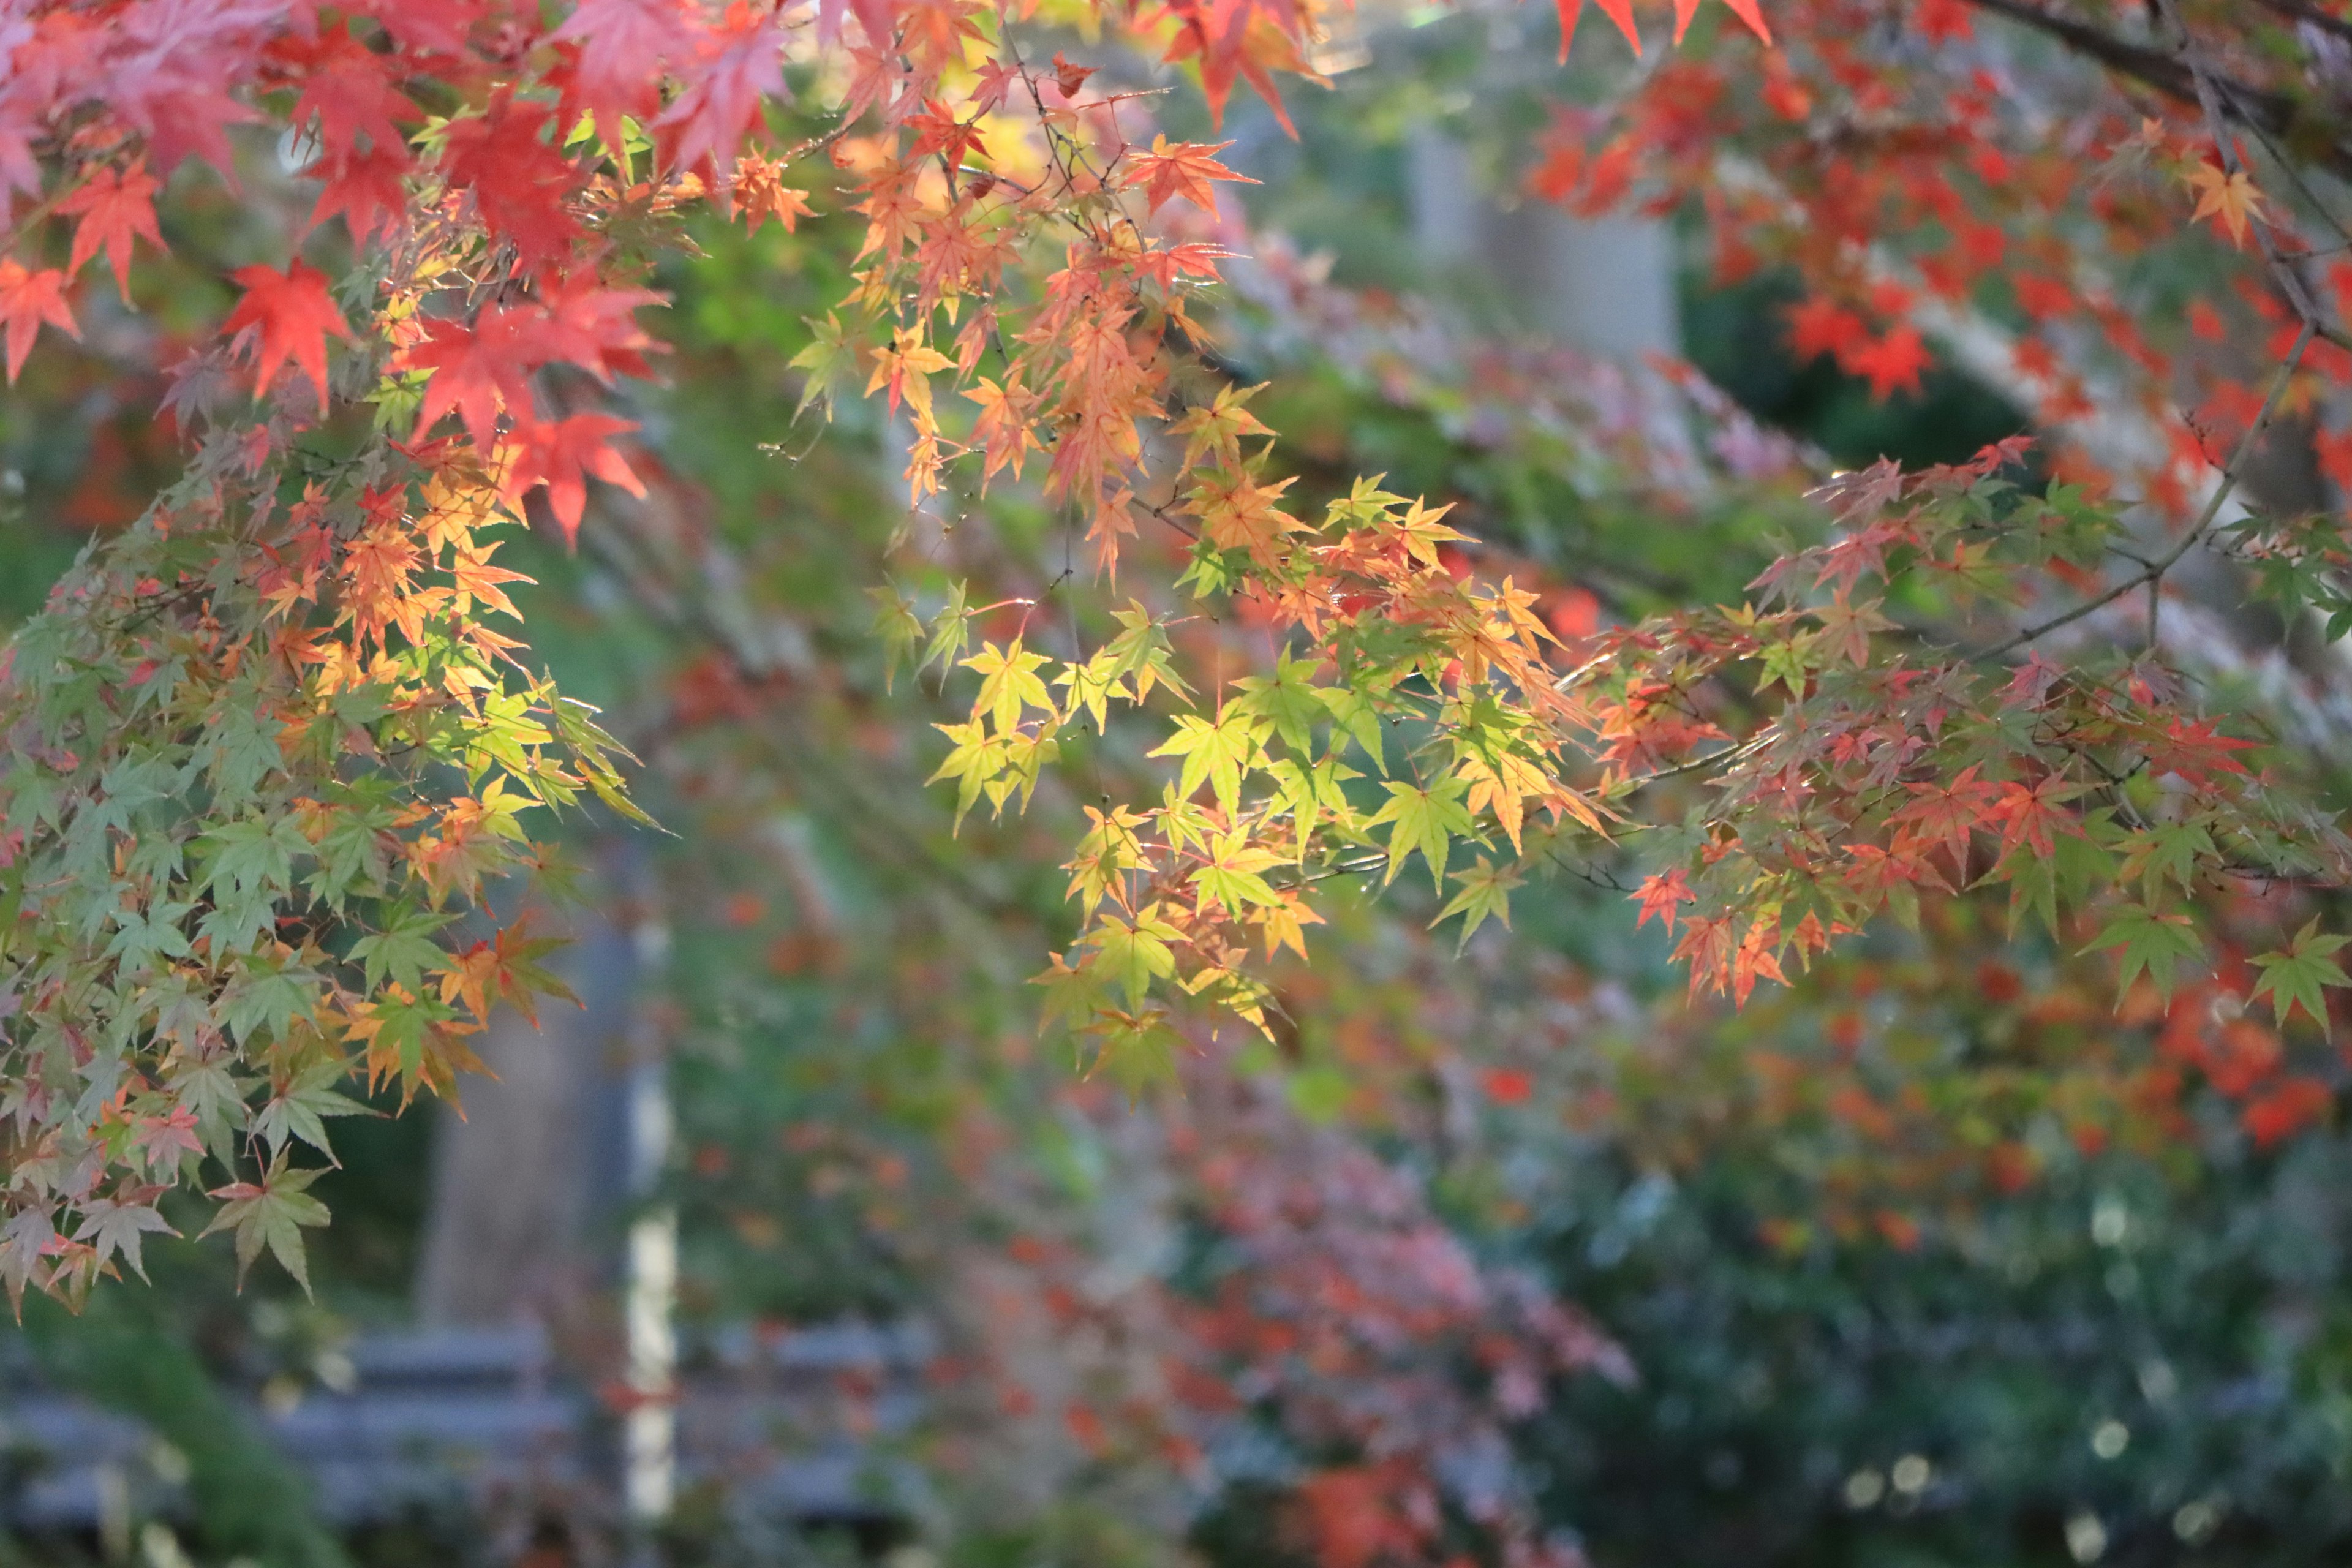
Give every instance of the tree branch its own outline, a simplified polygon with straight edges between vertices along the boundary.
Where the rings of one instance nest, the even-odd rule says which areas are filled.
[[[2242,467],[2264,432],[2315,333],[2314,324],[2306,320],[2287,358],[2283,362],[2261,409],[2222,470],[2222,478],[2195,524],[2162,555],[2150,562],[2147,567],[2105,592],[2054,617],[2027,628],[1979,657],[1987,659],[1999,658],[2048,633],[2080,619],[2141,587],[2154,584],[2210,530],[2237,484]]]

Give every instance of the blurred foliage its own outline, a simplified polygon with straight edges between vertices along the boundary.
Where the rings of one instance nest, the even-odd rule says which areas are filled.
[[[2011,948],[1989,921],[1901,936],[1731,1022],[1673,1010],[1664,942],[1634,930],[1605,865],[1522,893],[1515,942],[1489,931],[1458,962],[1416,930],[1434,909],[1343,912],[1332,973],[1293,976],[1283,1029],[1237,1063],[1304,1140],[1337,1130],[1411,1178],[1480,1265],[1530,1270],[1623,1348],[1635,1376],[1563,1375],[1510,1439],[1545,1520],[1604,1566],[2315,1563],[2352,1550],[2352,1332],[2343,1245],[2352,1163],[2333,1131],[2263,1148],[2206,1089],[2172,1144],[2087,1137],[2065,1098],[2086,1044],[2140,1061],[2149,1026],[2091,1023],[2034,1058],[1989,963],[2041,964],[2041,993],[2084,984],[2058,956]],[[928,724],[956,716],[925,680],[886,679],[866,596],[908,520],[884,476],[891,430],[869,405],[822,430],[795,417],[807,320],[844,291],[853,226],[835,216],[750,238],[718,230],[664,274],[677,352],[635,408],[683,505],[665,534],[625,537],[593,513],[575,556],[537,539],[507,558],[541,584],[520,595],[534,650],[647,762],[638,798],[677,834],[654,848],[675,929],[662,1007],[682,1154],[666,1189],[682,1220],[688,1366],[712,1366],[730,1325],[988,1312],[961,1291],[971,1255],[1053,1240],[1199,1300],[1234,1237],[1210,1201],[1143,1191],[1157,1167],[1123,1141],[1147,1123],[1035,1039],[1033,956],[1070,924],[1054,861],[1075,802],[952,836]],[[20,1342],[49,1379],[142,1418],[187,1458],[194,1549],[278,1566],[341,1560],[233,1398],[273,1374],[306,1378],[343,1323],[396,1318],[415,1259],[428,1122],[417,1117],[346,1122],[313,1268],[326,1312],[299,1310],[268,1280],[234,1297],[224,1247],[154,1247],[155,1290],[104,1291],[79,1320],[35,1302]],[[1739,588],[1799,519],[1782,487],[1723,485],[1670,516],[1593,459],[1586,432],[1479,423],[1483,364],[1384,379],[1378,352],[1297,336],[1245,299],[1221,349],[1284,438],[1274,461],[1323,492],[1360,470],[1460,503],[1464,527],[1572,581],[1614,616]],[[1404,139],[1442,121],[1491,164],[1536,110],[1473,62],[1495,58],[1472,18],[1436,25],[1301,110],[1295,146],[1236,106],[1255,217],[1334,256],[1333,279],[1398,295],[1447,291],[1412,261]],[[1101,1454],[1041,1468],[995,1493],[989,1455],[950,1454],[915,1526],[953,1568],[1164,1563],[1179,1540],[1217,1568],[1295,1564],[1280,1421],[1256,1417],[1270,1460],[1221,1456],[1218,1486],[1141,1498]],[[1940,372],[1921,400],[1873,405],[1859,384],[1784,353],[1772,280],[1716,292],[1691,279],[1681,301],[1693,361],[1754,416],[1837,461],[1951,459],[2018,423],[1996,394]],[[119,523],[169,458],[56,357],[0,407],[11,506],[0,542],[7,613],[25,614],[89,527]],[[1755,1068],[1760,1048],[1832,1085],[1851,1059],[1836,1020],[1861,1006],[1899,1074],[1928,1092],[2000,1100],[1983,1148],[1919,1153],[1920,1185],[1837,1114],[1790,1113]],[[1014,492],[929,542],[936,555],[1052,595],[1067,548],[1052,520]],[[784,1541],[715,1487],[689,1493],[668,1545],[678,1563],[847,1560],[869,1542]],[[365,1563],[432,1562],[449,1539],[420,1526],[354,1548]],[[2018,1184],[1945,1178],[2011,1144],[2029,1166]],[[1459,335],[1506,326],[1502,303],[1463,283]]]

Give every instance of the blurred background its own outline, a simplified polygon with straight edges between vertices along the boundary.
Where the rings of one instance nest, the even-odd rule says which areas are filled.
[[[345,1123],[307,1298],[280,1274],[236,1289],[226,1240],[151,1247],[152,1284],[102,1289],[78,1318],[38,1300],[0,1334],[0,1564],[887,1563],[892,1568],[1368,1568],[1392,1562],[1708,1567],[2334,1562],[2352,1547],[2352,1336],[2342,1250],[2352,1162],[2332,1131],[2265,1138],[2224,1079],[2166,1079],[2162,1018],[2110,1013],[2107,975],[1958,900],[1916,933],[1882,932],[1734,1017],[1692,1006],[1606,866],[1563,866],[1458,954],[1412,889],[1345,906],[1313,969],[1285,970],[1278,1036],[1177,1064],[1181,1089],[1132,1102],[1038,1031],[1031,975],[1069,927],[1059,869],[1086,787],[1049,784],[1027,816],[951,830],[930,723],[959,716],[930,679],[887,679],[871,595],[888,578],[936,595],[952,575],[1099,621],[1108,595],[1069,592],[1066,526],[1019,486],[907,512],[897,434],[877,402],[805,413],[794,356],[845,288],[858,225],[824,194],[798,232],[711,229],[658,276],[674,356],[626,395],[649,495],[596,494],[576,553],[541,532],[510,544],[532,649],[644,759],[636,790],[668,836],[570,823],[577,898],[513,888],[574,939],[562,967],[584,1005],[494,1026],[463,1100]],[[1296,136],[1253,99],[1213,131],[1188,90],[1153,109],[1172,138],[1226,141],[1243,186],[1213,235],[1249,256],[1215,307],[1217,370],[1250,385],[1304,496],[1375,471],[1551,581],[1547,612],[1565,635],[1698,596],[1737,597],[1822,474],[1881,456],[1948,462],[2026,426],[1997,389],[1947,368],[1889,397],[1785,346],[1793,285],[1769,269],[1724,283],[1689,210],[1581,215],[1529,191],[1538,149],[1636,68],[1617,40],[1589,30],[1565,71],[1538,14],[1365,5],[1286,100]],[[47,348],[0,408],[0,610],[25,615],[85,539],[135,516],[175,462],[161,374],[310,198],[267,144],[239,197],[189,174],[165,210],[173,258],[141,254],[137,314],[93,293],[80,345]],[[1135,88],[1170,79],[1074,35],[1066,47]],[[1091,765],[1143,774],[1151,765],[1115,731]]]

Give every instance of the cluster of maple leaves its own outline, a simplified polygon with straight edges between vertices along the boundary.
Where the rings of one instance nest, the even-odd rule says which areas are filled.
[[[1251,616],[1277,651],[1255,675],[1179,671],[1162,616],[1136,604],[1102,647],[1051,658],[1015,623],[970,653],[972,621],[1024,606],[889,605],[886,637],[979,678],[940,775],[1002,810],[1113,704],[1177,703],[1160,747],[1176,773],[1155,805],[1104,805],[1068,868],[1086,928],[1047,973],[1048,1003],[1123,1077],[1162,1071],[1182,1008],[1212,1003],[1263,1028],[1269,998],[1248,949],[1305,951],[1318,882],[1422,863],[1466,931],[1507,915],[1510,888],[1559,843],[1637,826],[1656,785],[1698,773],[1715,783],[1640,893],[1704,984],[1748,993],[1883,910],[1990,877],[2054,929],[2073,918],[2160,986],[2201,949],[2193,895],[2216,878],[2302,884],[2341,876],[2343,840],[2241,737],[2190,713],[2155,635],[2166,570],[2218,528],[2244,458],[2277,408],[2312,406],[2343,336],[2311,297],[2221,109],[2251,67],[2177,51],[2196,110],[2059,148],[2027,179],[1992,143],[2000,84],[1979,69],[1936,107],[1979,147],[1963,177],[1860,46],[1862,0],[1792,6],[1749,89],[1783,133],[1727,138],[1717,107],[1734,89],[1724,40],[1648,75],[1599,152],[1566,120],[1537,188],[1596,207],[1650,180],[1707,202],[1732,268],[1786,259],[1816,283],[1795,331],[1885,393],[1916,383],[1922,298],[1961,302],[1998,268],[2027,315],[2086,314],[2115,356],[2151,368],[2127,312],[2065,269],[2067,223],[2152,241],[2202,217],[2272,253],[2272,288],[2243,291],[2285,338],[2267,395],[2214,379],[2222,444],[2140,402],[2169,439],[2139,479],[2183,523],[2134,556],[2138,520],[2105,493],[2008,489],[2009,448],[1966,470],[1853,476],[1822,497],[1832,535],[1759,579],[1760,604],[1613,628],[1566,651],[1532,587],[1458,574],[1444,511],[1361,481],[1312,521],[1287,510],[1246,392],[1202,373],[1191,298],[1223,256],[1162,220],[1171,203],[1213,209],[1218,148],[1153,140],[1134,94],[1093,89],[1087,68],[1024,57],[1021,16],[963,0],[791,6],[590,0],[557,18],[486,0],[291,6],[30,5],[1,32],[0,174],[13,198],[0,313],[12,379],[45,329],[73,333],[80,279],[101,253],[127,298],[165,182],[193,162],[235,181],[237,126],[280,126],[320,191],[305,247],[352,258],[341,283],[303,258],[244,268],[220,336],[183,367],[170,408],[195,445],[187,479],[70,582],[11,656],[6,797],[10,992],[5,1279],[75,1292],[159,1225],[156,1193],[220,1163],[220,1220],[299,1270],[299,1226],[321,1218],[289,1159],[354,1068],[445,1089],[489,998],[538,984],[512,926],[456,949],[434,939],[495,873],[539,858],[517,813],[591,792],[621,805],[607,742],[482,621],[507,606],[480,529],[541,506],[569,537],[598,482],[637,485],[597,385],[648,371],[645,272],[697,204],[791,227],[812,205],[792,166],[825,158],[866,226],[856,285],[802,359],[813,400],[861,385],[907,419],[910,499],[1026,479],[1080,521],[1104,574],[1142,528],[1182,538],[1182,591]],[[1238,0],[1100,18],[1201,74],[1213,106],[1239,76],[1268,94],[1322,25],[1310,8]],[[2339,940],[2313,928],[2253,961],[2276,1008],[2324,1017]],[[2245,549],[2305,603],[2340,605],[2330,547],[2292,531],[2244,528]],[[2146,588],[2150,647],[2053,664],[2042,640]],[[2011,349],[2054,425],[2114,401],[2027,336]],[[2109,146],[2178,179],[2078,195],[2066,161]],[[1801,132],[1832,89],[1871,128],[1864,157]],[[768,105],[805,93],[833,129],[776,146]],[[1950,237],[1909,259],[1874,247],[1906,226]],[[1965,8],[1927,5],[1930,42],[1965,41]]]

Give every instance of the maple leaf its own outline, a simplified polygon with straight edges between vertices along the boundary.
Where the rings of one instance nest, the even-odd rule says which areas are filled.
[[[538,269],[558,261],[567,253],[580,226],[563,205],[575,180],[572,163],[543,134],[553,113],[546,105],[516,99],[510,83],[496,88],[482,113],[456,118],[444,128],[442,168],[453,190],[470,192],[477,211],[493,235],[511,242],[526,268]]]
[[[549,505],[569,544],[575,541],[586,501],[586,479],[592,476],[642,498],[646,488],[619,453],[608,444],[613,437],[636,429],[634,421],[592,412],[572,415],[554,422],[525,421],[509,431],[505,438],[510,456],[504,493],[517,500],[541,483],[547,486]]]
[[[164,1115],[140,1117],[134,1121],[131,1137],[132,1145],[151,1169],[169,1167],[186,1155],[201,1156],[205,1152],[198,1135],[196,1116],[185,1107],[175,1107]]]
[[[577,43],[579,53],[572,77],[573,90],[596,121],[598,132],[607,142],[618,144],[624,117],[644,118],[658,99],[660,65],[690,51],[695,42],[694,19],[676,0],[582,0],[550,36],[551,41]]]
[[[1369,819],[1368,826],[1391,824],[1384,885],[1393,881],[1408,854],[1418,851],[1432,873],[1433,889],[1441,891],[1452,837],[1476,837],[1477,828],[1462,799],[1470,786],[1467,780],[1453,774],[1428,789],[1393,780],[1384,784],[1391,798]]]
[[[953,744],[949,755],[926,782],[930,784],[951,778],[960,781],[955,826],[960,831],[961,823],[984,790],[1003,773],[1009,757],[1004,737],[989,735],[982,721],[976,719],[961,724],[936,724],[932,727],[946,734]]]
[[[1160,904],[1147,905],[1132,921],[1108,916],[1087,935],[1087,942],[1096,949],[1109,977],[1125,990],[1130,1009],[1139,1005],[1153,979],[1171,979],[1177,968],[1171,944],[1181,943],[1183,935],[1162,917]]]
[[[1643,52],[1638,28],[1632,13],[1631,0],[1597,0],[1600,9],[1617,27],[1638,57]],[[1570,41],[1586,0],[1555,0],[1560,37],[1558,58],[1563,64],[1568,58]]]
[[[1177,732],[1148,755],[1180,757],[1183,760],[1176,793],[1180,798],[1189,798],[1204,780],[1210,783],[1218,804],[1230,818],[1238,809],[1243,772],[1259,766],[1264,757],[1263,741],[1272,725],[1233,704],[1221,707],[1213,721],[1190,714],[1176,716]]]
[[[52,268],[31,272],[13,257],[0,257],[0,326],[5,326],[6,343],[6,381],[13,386],[43,324],[53,325],[79,339],[80,333],[63,295],[68,279],[65,272]]]
[[[929,374],[951,368],[954,362],[926,344],[920,327],[898,328],[889,347],[875,350],[875,366],[866,389],[867,395],[887,388],[887,406],[895,413],[902,396],[923,419],[930,418],[933,395]]]
[[[1918,330],[1906,323],[1895,327],[1875,342],[1849,346],[1841,360],[1842,365],[1850,373],[1868,379],[1874,400],[1884,401],[1898,389],[1916,397],[1922,394],[1921,374],[1933,363]]]
[[[1171,196],[1180,196],[1203,211],[1213,214],[1217,205],[1213,182],[1259,184],[1256,180],[1239,174],[1216,161],[1215,155],[1233,144],[1229,142],[1216,144],[1169,143],[1164,134],[1156,134],[1150,150],[1132,155],[1132,181],[1144,186],[1150,209],[1154,212]]]
[[[1279,909],[1284,900],[1258,873],[1282,863],[1284,858],[1253,843],[1245,831],[1236,829],[1215,837],[1206,862],[1193,874],[1197,911],[1213,905],[1235,914],[1251,906]]]
[[[2001,824],[2003,854],[2024,845],[2039,858],[2047,859],[2054,851],[2053,832],[2080,835],[2083,830],[2072,814],[2061,809],[2063,803],[2084,794],[2086,786],[2066,783],[2061,774],[2047,773],[2030,787],[2013,781],[2002,783],[2000,798],[1990,807],[1990,816]]]
[[[289,358],[310,380],[322,416],[327,404],[326,338],[331,335],[355,342],[350,327],[331,299],[325,276],[297,258],[283,273],[262,264],[243,268],[231,276],[246,290],[222,328],[250,353],[256,365],[256,390],[266,390]]]
[[[982,651],[961,662],[982,676],[982,684],[973,712],[992,714],[998,736],[1008,736],[1018,727],[1024,706],[1053,713],[1055,708],[1045,684],[1034,672],[1051,660],[1045,656],[1024,650],[1022,638],[1016,637],[1006,647],[984,641]]]
[[[1686,875],[1681,867],[1651,875],[1631,895],[1642,907],[1636,924],[1637,930],[1654,917],[1658,918],[1666,932],[1671,936],[1676,921],[1678,904],[1697,902],[1697,895],[1688,887]]]
[[[1118,805],[1108,815],[1090,805],[1084,809],[1092,826],[1082,839],[1075,856],[1062,867],[1073,873],[1066,896],[1079,900],[1084,913],[1090,917],[1105,897],[1118,887],[1120,874],[1144,865],[1142,848],[1135,830],[1145,825],[1149,818]]]
[[[363,245],[380,232],[396,232],[405,214],[408,201],[407,180],[416,162],[400,142],[376,144],[325,161],[305,172],[323,179],[322,190],[306,223],[313,228],[340,214],[354,243]]]
[[[1467,942],[1487,918],[1496,918],[1507,930],[1510,925],[1508,897],[1525,879],[1515,867],[1496,868],[1482,855],[1471,870],[1454,873],[1459,889],[1431,923],[1433,927],[1459,913],[1465,917],[1456,954],[1466,949]]]
[[[2227,172],[2211,162],[2199,162],[2182,175],[2184,182],[2200,194],[2192,222],[2218,219],[2238,247],[2244,248],[2250,220],[2261,219],[2265,197],[2243,171]]]
[[[2178,961],[2199,956],[2204,945],[2189,917],[2180,912],[2162,913],[2143,905],[2126,905],[2108,920],[2099,938],[2083,952],[2121,948],[2119,996],[2129,990],[2135,979],[2144,973],[2156,984],[2160,996],[2170,997]]]
[[[160,1233],[176,1237],[180,1235],[150,1203],[125,1202],[115,1199],[92,1199],[82,1204],[83,1223],[76,1233],[76,1239],[91,1243],[101,1266],[118,1250],[142,1279],[145,1279],[141,1247],[142,1234]]]
[[[2252,991],[2252,999],[2269,998],[2281,1027],[2298,1006],[2326,1033],[2333,1034],[2325,988],[2352,986],[2352,981],[2333,955],[2352,941],[2352,937],[2320,933],[2315,916],[2284,950],[2257,956],[2250,961],[2262,972]]]
[[[1288,947],[1302,959],[1308,957],[1303,931],[1306,925],[1325,923],[1323,917],[1307,906],[1297,891],[1281,889],[1278,904],[1258,911],[1255,917],[1260,928],[1267,959],[1272,959],[1282,948]]]
[[[730,177],[737,148],[759,114],[765,99],[784,97],[780,11],[743,6],[731,8],[726,27],[711,33],[704,59],[678,73],[684,87],[655,123],[664,129],[676,128],[676,165],[690,169],[707,159],[722,184]]]
[[[79,216],[67,269],[74,273],[103,248],[118,283],[120,296],[128,303],[128,271],[134,237],[144,237],[159,250],[165,248],[153,209],[152,195],[161,184],[146,172],[143,157],[119,170],[110,165],[103,166],[58,205],[58,213]]]
[[[210,1192],[209,1196],[224,1200],[223,1206],[201,1236],[209,1236],[226,1228],[234,1231],[240,1289],[248,1269],[266,1246],[309,1295],[310,1289],[301,1229],[326,1226],[330,1216],[326,1206],[305,1191],[323,1172],[323,1168],[298,1169],[289,1167],[283,1147],[260,1184],[239,1182]]]

